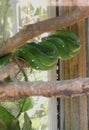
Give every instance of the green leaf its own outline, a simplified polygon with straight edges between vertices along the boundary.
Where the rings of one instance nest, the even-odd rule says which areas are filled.
[[[14,116],[4,108],[5,107],[0,106],[0,120],[2,120],[6,126],[7,128],[7,130],[11,130],[11,126],[13,119],[14,121]]]
[[[24,122],[22,130],[32,130],[32,124],[30,119],[28,115],[26,114],[28,113],[24,113]]]
[[[18,113],[19,113],[18,106],[18,102],[16,101],[7,101],[3,102],[0,102],[1,103],[1,107],[2,106],[15,117],[17,117]]]
[[[0,121],[0,130],[7,130],[7,128],[5,124],[1,119]]]
[[[13,120],[11,128],[11,130],[20,130],[19,122],[16,118],[15,120]]]
[[[34,104],[34,102],[32,98],[28,97],[29,98],[21,99],[18,101],[19,103],[20,112],[24,112],[32,108]]]

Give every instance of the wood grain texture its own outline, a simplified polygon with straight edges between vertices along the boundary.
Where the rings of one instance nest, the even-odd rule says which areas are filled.
[[[64,100],[64,116],[65,114],[64,124],[65,130],[86,130],[88,129],[88,125],[87,120],[88,122],[87,115],[87,96],[85,95],[81,95],[81,96],[66,98]],[[86,77],[86,44],[85,27],[85,20],[81,20],[81,21],[76,24],[75,24],[68,29],[70,29],[77,34],[79,38],[81,43],[81,47],[80,52],[78,55],[71,59],[67,61],[62,62],[62,63],[64,67],[65,68],[61,70],[63,75],[62,76],[61,75],[62,79],[68,80],[66,79],[71,79],[81,77]],[[72,12],[70,11],[76,8],[72,6],[72,8],[70,7],[65,7],[63,10],[63,14],[65,14],[67,12]],[[70,0],[72,5],[73,0]],[[86,106],[83,106],[84,105]]]

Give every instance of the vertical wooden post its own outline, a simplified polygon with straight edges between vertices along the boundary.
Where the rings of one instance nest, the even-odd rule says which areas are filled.
[[[48,129],[51,130],[57,130],[57,100],[54,96],[53,98],[49,99],[49,103],[48,114],[49,115],[48,118]],[[48,17],[50,18],[51,17],[55,17],[56,15],[56,10],[55,6],[53,6],[52,7],[51,2],[52,1],[48,0],[49,4],[48,9]],[[54,69],[48,71],[48,80],[52,81],[55,80],[56,80],[56,67],[52,68]]]
[[[57,130],[57,99],[55,97],[51,97],[53,98],[49,99],[49,103],[48,112],[49,117],[48,118],[49,130]],[[48,71],[48,79],[51,81],[56,80],[56,67],[52,68],[54,69]]]
[[[89,77],[89,16],[86,20],[86,40],[87,46],[86,44],[87,56],[87,71],[86,74],[87,72],[87,77]],[[89,95],[88,97],[88,118],[89,116]],[[89,128],[89,117],[88,119],[88,130]]]
[[[71,27],[71,30],[77,34],[80,40],[81,44],[81,49],[79,54],[75,57],[67,61],[61,61],[60,63],[62,67],[60,71],[61,77],[60,75],[61,79],[72,79],[78,77],[86,77],[86,47],[85,30],[85,20],[82,20],[82,21],[78,23]],[[73,98],[71,97],[64,99],[64,130],[88,130],[88,126],[87,111],[87,97],[86,95],[82,95],[82,96],[73,97]],[[66,8],[66,7],[63,9],[63,13],[67,12],[71,10],[70,8]]]

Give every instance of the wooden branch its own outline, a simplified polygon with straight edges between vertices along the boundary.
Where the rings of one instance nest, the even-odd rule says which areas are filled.
[[[8,76],[19,70],[19,68],[17,64],[14,62],[12,61],[0,69],[0,80],[2,80]],[[21,64],[24,68],[28,67],[28,65],[22,62],[20,62]]]
[[[28,25],[26,26],[19,32],[14,36],[4,43],[0,44],[0,56],[1,56],[10,52],[11,52],[18,47],[24,44],[29,40],[40,35],[41,34],[47,32],[55,31],[56,30],[65,28],[74,24],[87,17],[88,17],[89,13],[89,7],[85,7],[81,6],[82,7],[77,7],[76,9],[69,13],[65,15],[60,17],[61,16],[54,18],[53,18],[46,20],[33,24]]]
[[[20,82],[10,83],[0,82],[0,100],[2,101],[14,99],[14,100],[17,99],[24,97],[35,96],[40,96],[53,97],[57,97],[72,96],[76,96],[82,94],[89,94],[89,78],[78,78],[76,79],[69,80],[55,81],[51,81],[45,82],[41,81],[35,82]]]

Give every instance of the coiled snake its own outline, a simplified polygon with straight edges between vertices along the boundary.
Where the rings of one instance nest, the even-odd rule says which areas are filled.
[[[58,59],[65,60],[69,59],[73,57],[79,53],[80,47],[80,43],[78,38],[75,33],[72,32],[68,30],[59,30],[57,32],[42,39],[41,42],[37,43],[33,42],[26,43],[26,44],[18,48],[14,51],[11,53],[4,56],[0,57],[0,65],[3,66],[7,63],[9,62],[10,57],[12,57],[12,55],[16,56],[16,58],[21,59],[28,63],[32,68],[40,70],[47,70],[51,68],[57,64]]]

